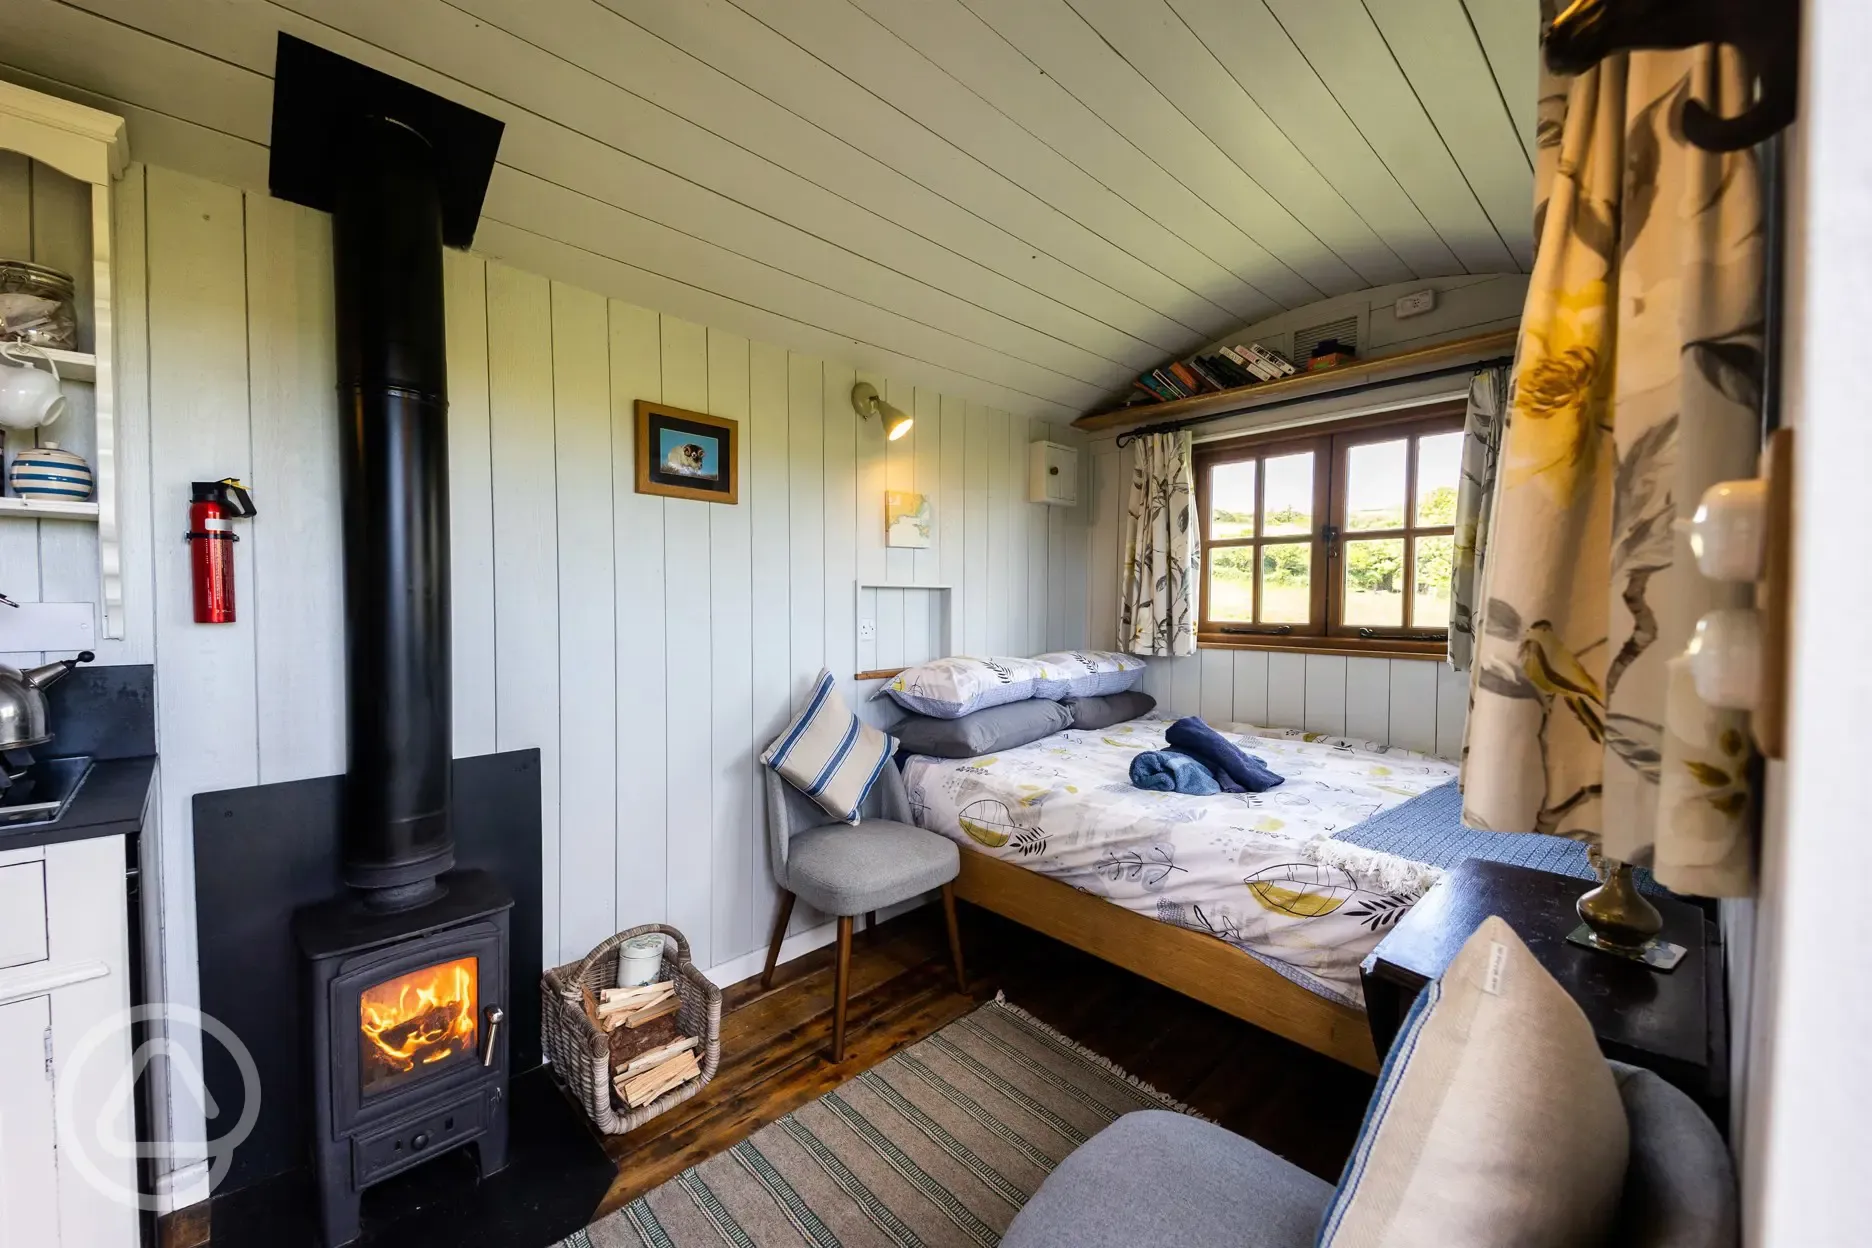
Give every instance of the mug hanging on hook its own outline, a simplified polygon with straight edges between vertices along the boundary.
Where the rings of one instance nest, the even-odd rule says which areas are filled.
[[[0,367],[0,429],[26,430],[51,426],[66,412],[67,400],[63,395],[55,361],[44,349],[32,345],[13,342],[0,342],[0,354],[11,367]],[[43,359],[49,371],[43,372],[33,367],[33,354]]]

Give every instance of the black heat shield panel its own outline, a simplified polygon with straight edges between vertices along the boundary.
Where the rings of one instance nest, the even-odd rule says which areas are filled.
[[[251,1136],[236,1151],[221,1193],[306,1163],[310,1134],[303,1117],[310,1097],[304,1064],[309,1022],[301,1016],[300,962],[291,927],[296,908],[342,894],[340,834],[344,777],[332,776],[196,795],[193,802],[196,914],[202,1010],[227,1024],[251,1051],[260,1077],[261,1111]],[[542,841],[540,751],[529,749],[452,761],[457,866],[493,871],[514,895],[508,1000],[510,1078],[540,1065],[539,981],[542,971]],[[242,1103],[241,1078],[232,1060],[220,1046],[209,1043],[202,1056],[205,1086],[224,1115],[237,1114]]]
[[[343,137],[360,116],[390,117],[423,135],[438,153],[444,243],[461,249],[471,246],[505,123],[283,32],[277,44],[269,176],[269,190],[276,197],[328,212],[334,208]]]

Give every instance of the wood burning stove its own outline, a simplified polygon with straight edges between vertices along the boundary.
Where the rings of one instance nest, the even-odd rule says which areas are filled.
[[[488,872],[452,869],[447,410],[441,248],[471,244],[502,127],[492,119],[282,33],[276,63],[270,182],[274,195],[332,213],[341,436],[348,756],[343,826],[343,876],[353,893],[302,909],[294,916],[308,1018],[314,1148],[325,1242],[333,1248],[358,1236],[360,1195],[366,1187],[461,1144],[475,1144],[484,1176],[505,1165],[507,1046],[502,1027],[508,990],[510,893]]]
[[[507,1028],[505,1016],[511,895],[491,873],[465,869],[444,874],[439,897],[420,907],[389,913],[373,911],[354,898],[339,898],[302,909],[293,918],[303,958],[321,1219],[327,1245],[341,1245],[358,1236],[360,1195],[365,1188],[461,1145],[474,1143],[484,1177],[506,1165]]]

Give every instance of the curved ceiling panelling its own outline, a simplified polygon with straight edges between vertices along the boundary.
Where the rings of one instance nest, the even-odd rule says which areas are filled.
[[[551,276],[861,367],[877,367],[1006,409],[1059,419],[1093,408],[1141,370],[1247,322],[1330,295],[1417,278],[1528,267],[1538,0],[394,0],[10,0],[0,75],[124,113],[135,157],[252,187],[264,187],[274,39],[283,29],[500,117],[509,124],[477,247]]]

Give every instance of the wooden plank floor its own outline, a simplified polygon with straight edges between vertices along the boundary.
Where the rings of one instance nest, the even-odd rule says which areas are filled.
[[[851,1011],[845,1063],[830,1062],[832,950],[828,947],[781,967],[774,989],[763,992],[754,978],[725,989],[722,1060],[716,1079],[702,1093],[631,1133],[605,1141],[619,1172],[597,1215],[616,1209],[968,1012],[1000,990],[1014,1003],[1157,1089],[1332,1182],[1353,1144],[1374,1081],[1370,1077],[982,910],[964,905],[961,917],[971,990],[959,994],[949,971],[939,908],[923,907],[854,940]]]

